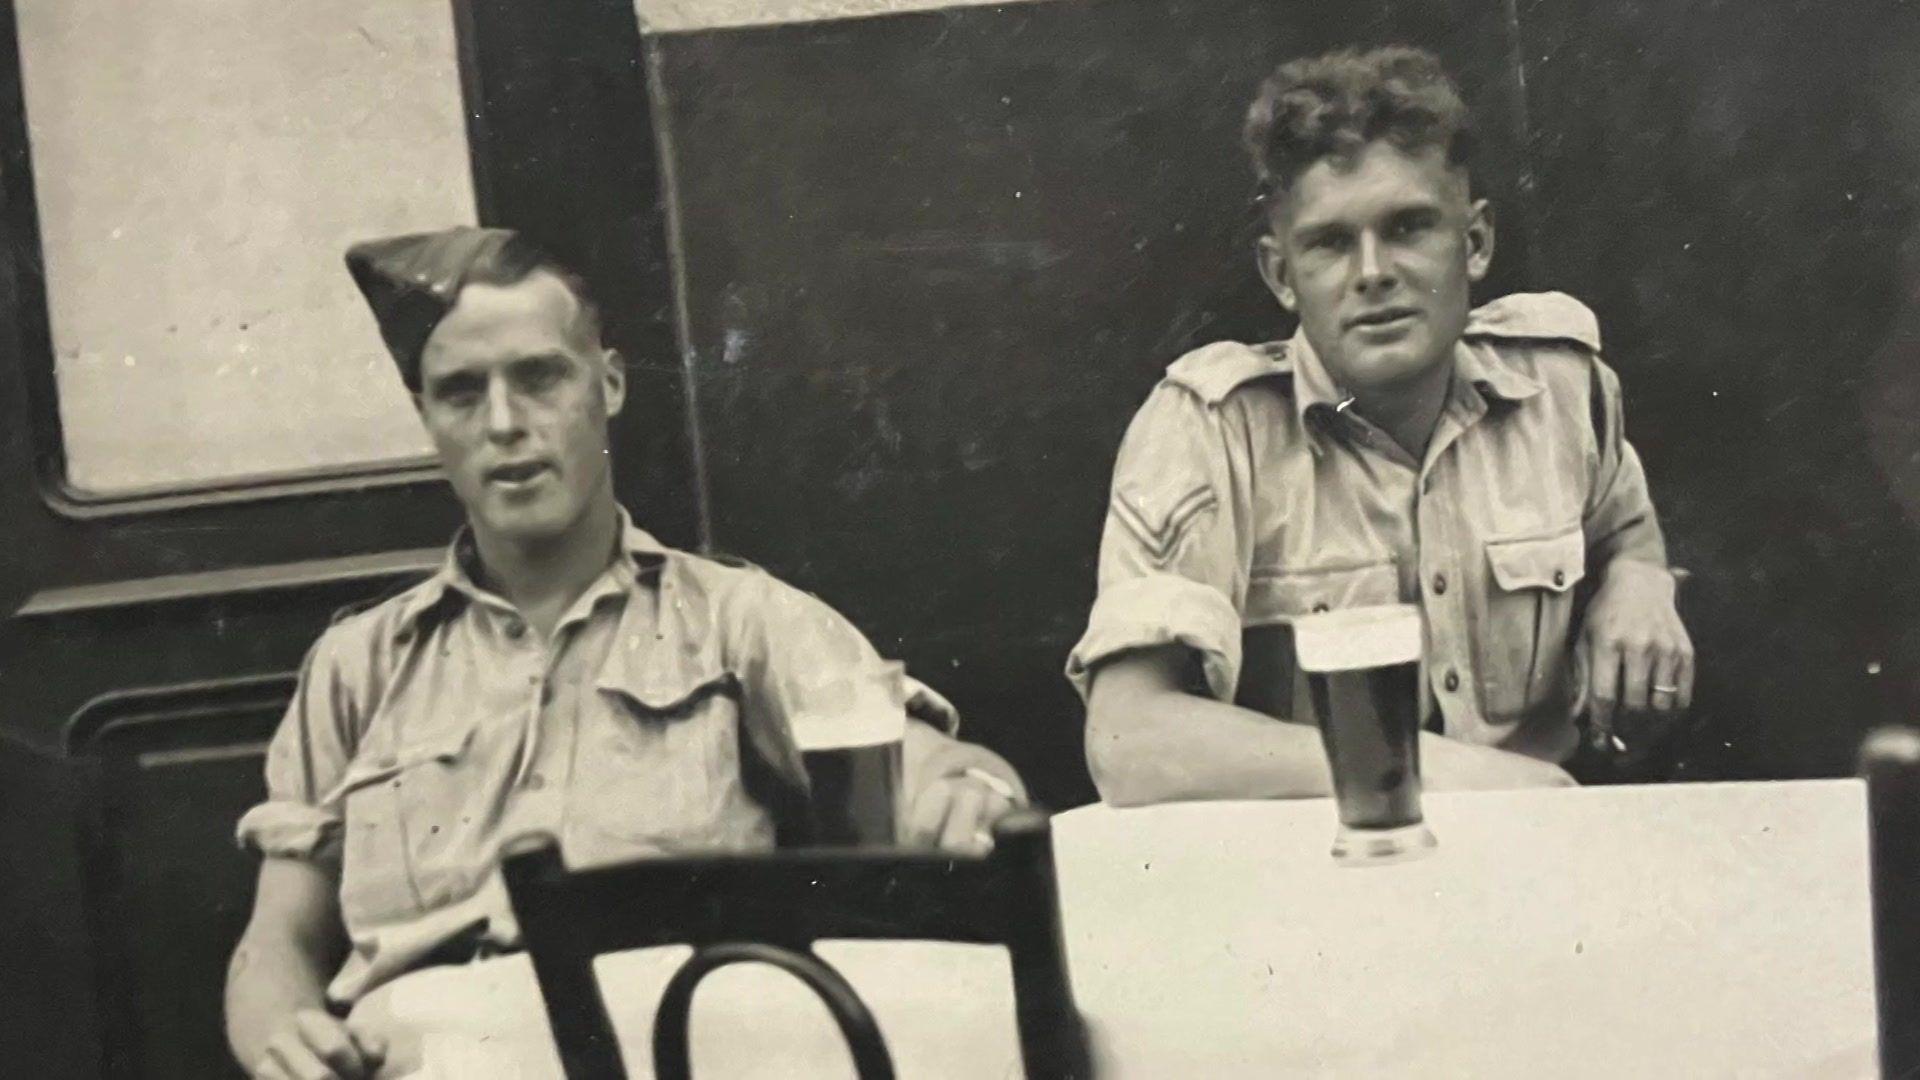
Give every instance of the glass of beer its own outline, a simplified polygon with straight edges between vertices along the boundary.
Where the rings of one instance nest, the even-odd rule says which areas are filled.
[[[902,742],[906,724],[904,670],[899,663],[875,661],[812,674],[801,709],[792,719],[794,734],[809,780],[809,831],[811,844],[834,846],[891,846],[897,842],[898,799],[902,783]]]
[[[1435,837],[1422,821],[1418,745],[1423,624],[1418,606],[1386,605],[1337,610],[1300,617],[1293,624],[1297,664],[1306,681],[1312,721],[1318,726],[1330,766],[1340,822],[1332,852],[1335,859],[1351,865],[1377,864],[1414,858],[1435,848]]]

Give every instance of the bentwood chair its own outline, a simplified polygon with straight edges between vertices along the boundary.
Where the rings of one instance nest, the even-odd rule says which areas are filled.
[[[1875,969],[1882,1076],[1892,1077],[1920,1076],[1920,728],[1888,727],[1871,732],[1861,749],[1860,770],[1867,783]]]
[[[688,1019],[694,990],[707,973],[746,960],[772,964],[801,980],[821,998],[847,1041],[861,1080],[891,1080],[891,1057],[872,1015],[851,985],[812,950],[817,939],[920,939],[1004,945],[1010,954],[1018,1035],[1026,1073],[1036,1080],[1090,1076],[1089,1052],[1066,966],[1049,822],[1037,812],[1018,812],[999,823],[993,853],[983,858],[950,857],[936,853],[814,848],[760,854],[651,859],[576,871],[566,869],[551,836],[524,837],[510,845],[502,869],[569,1080],[626,1076],[607,1006],[592,969],[598,954],[666,944],[692,944],[696,952],[669,982],[656,1011],[652,1047],[655,1072],[663,1080],[689,1077]]]

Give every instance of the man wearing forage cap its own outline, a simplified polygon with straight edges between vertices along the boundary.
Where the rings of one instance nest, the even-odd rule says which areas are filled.
[[[517,949],[517,931],[495,858],[500,842],[528,830],[554,833],[575,866],[673,851],[767,849],[792,830],[806,786],[792,725],[820,687],[856,685],[883,665],[861,633],[823,603],[764,574],[665,547],[632,523],[612,494],[607,427],[627,392],[621,357],[602,343],[597,310],[581,280],[518,234],[498,229],[460,228],[362,243],[346,256],[468,517],[441,570],[413,589],[335,623],[315,644],[266,761],[268,797],[239,823],[240,841],[264,855],[254,912],[228,974],[227,1028],[236,1057],[259,1077],[371,1076],[386,1053],[378,1038],[339,1019],[370,990],[426,965],[467,962]],[[1024,799],[1018,776],[995,754],[952,738],[956,715],[944,698],[908,679],[881,706],[907,712],[903,820],[909,841],[978,852],[993,821]]]

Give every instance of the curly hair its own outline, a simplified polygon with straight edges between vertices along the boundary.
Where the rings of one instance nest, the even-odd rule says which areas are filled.
[[[1282,64],[1264,81],[1249,110],[1242,134],[1265,199],[1284,191],[1303,171],[1322,159],[1350,160],[1371,142],[1383,139],[1407,153],[1433,147],[1443,148],[1451,166],[1467,166],[1474,144],[1468,109],[1437,57],[1424,50],[1401,45],[1364,50],[1343,49]]]

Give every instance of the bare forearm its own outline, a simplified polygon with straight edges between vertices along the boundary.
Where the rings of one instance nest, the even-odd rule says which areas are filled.
[[[1017,793],[1017,801],[1025,802],[1025,786],[1019,775],[1003,758],[984,747],[955,738],[919,720],[908,720],[903,741],[903,774],[904,794],[910,799],[918,796],[927,786],[945,779],[970,773],[986,773],[998,778],[1003,786]]]
[[[950,754],[957,741],[927,724],[914,719],[908,719],[903,736],[902,765],[904,794],[909,800],[937,775],[942,758]]]
[[[1286,721],[1183,691],[1181,675],[1189,657],[1177,648],[1161,648],[1124,655],[1097,672],[1088,701],[1087,746],[1090,769],[1105,802],[1122,807],[1183,800],[1297,798],[1323,797],[1331,793],[1331,776],[1318,732],[1313,726]],[[1479,789],[1566,785],[1573,781],[1556,766],[1497,749],[1463,744],[1424,732],[1420,742],[1424,777],[1435,789]]]
[[[226,1015],[229,1044],[239,1062],[249,1064],[259,1061],[272,1035],[292,1014],[303,1009],[326,1009],[324,988],[328,975],[314,945],[285,934],[250,930],[236,949],[230,965],[226,989]]]
[[[1172,695],[1179,699],[1160,702],[1157,717],[1128,723],[1090,722],[1088,732],[1089,762],[1104,801],[1117,806],[1147,805],[1161,802],[1218,799],[1308,798],[1331,794],[1331,777],[1317,730],[1199,697]],[[1572,786],[1572,779],[1555,764],[1497,748],[1465,744],[1425,731],[1419,736],[1424,787],[1436,791]]]
[[[1283,721],[1232,705],[1175,691],[1157,693],[1127,701],[1096,701],[1088,716],[1087,745],[1090,768],[1104,800],[1119,807],[1185,800],[1319,797],[1331,793],[1331,780],[1317,731],[1306,725]]]
[[[251,1068],[256,1065],[276,1033],[290,1029],[297,1014],[307,1010],[326,1011],[324,986],[347,946],[336,903],[338,884],[337,872],[323,864],[301,859],[270,857],[262,861],[253,914],[230,963],[226,988],[227,1039],[239,1062]]]

